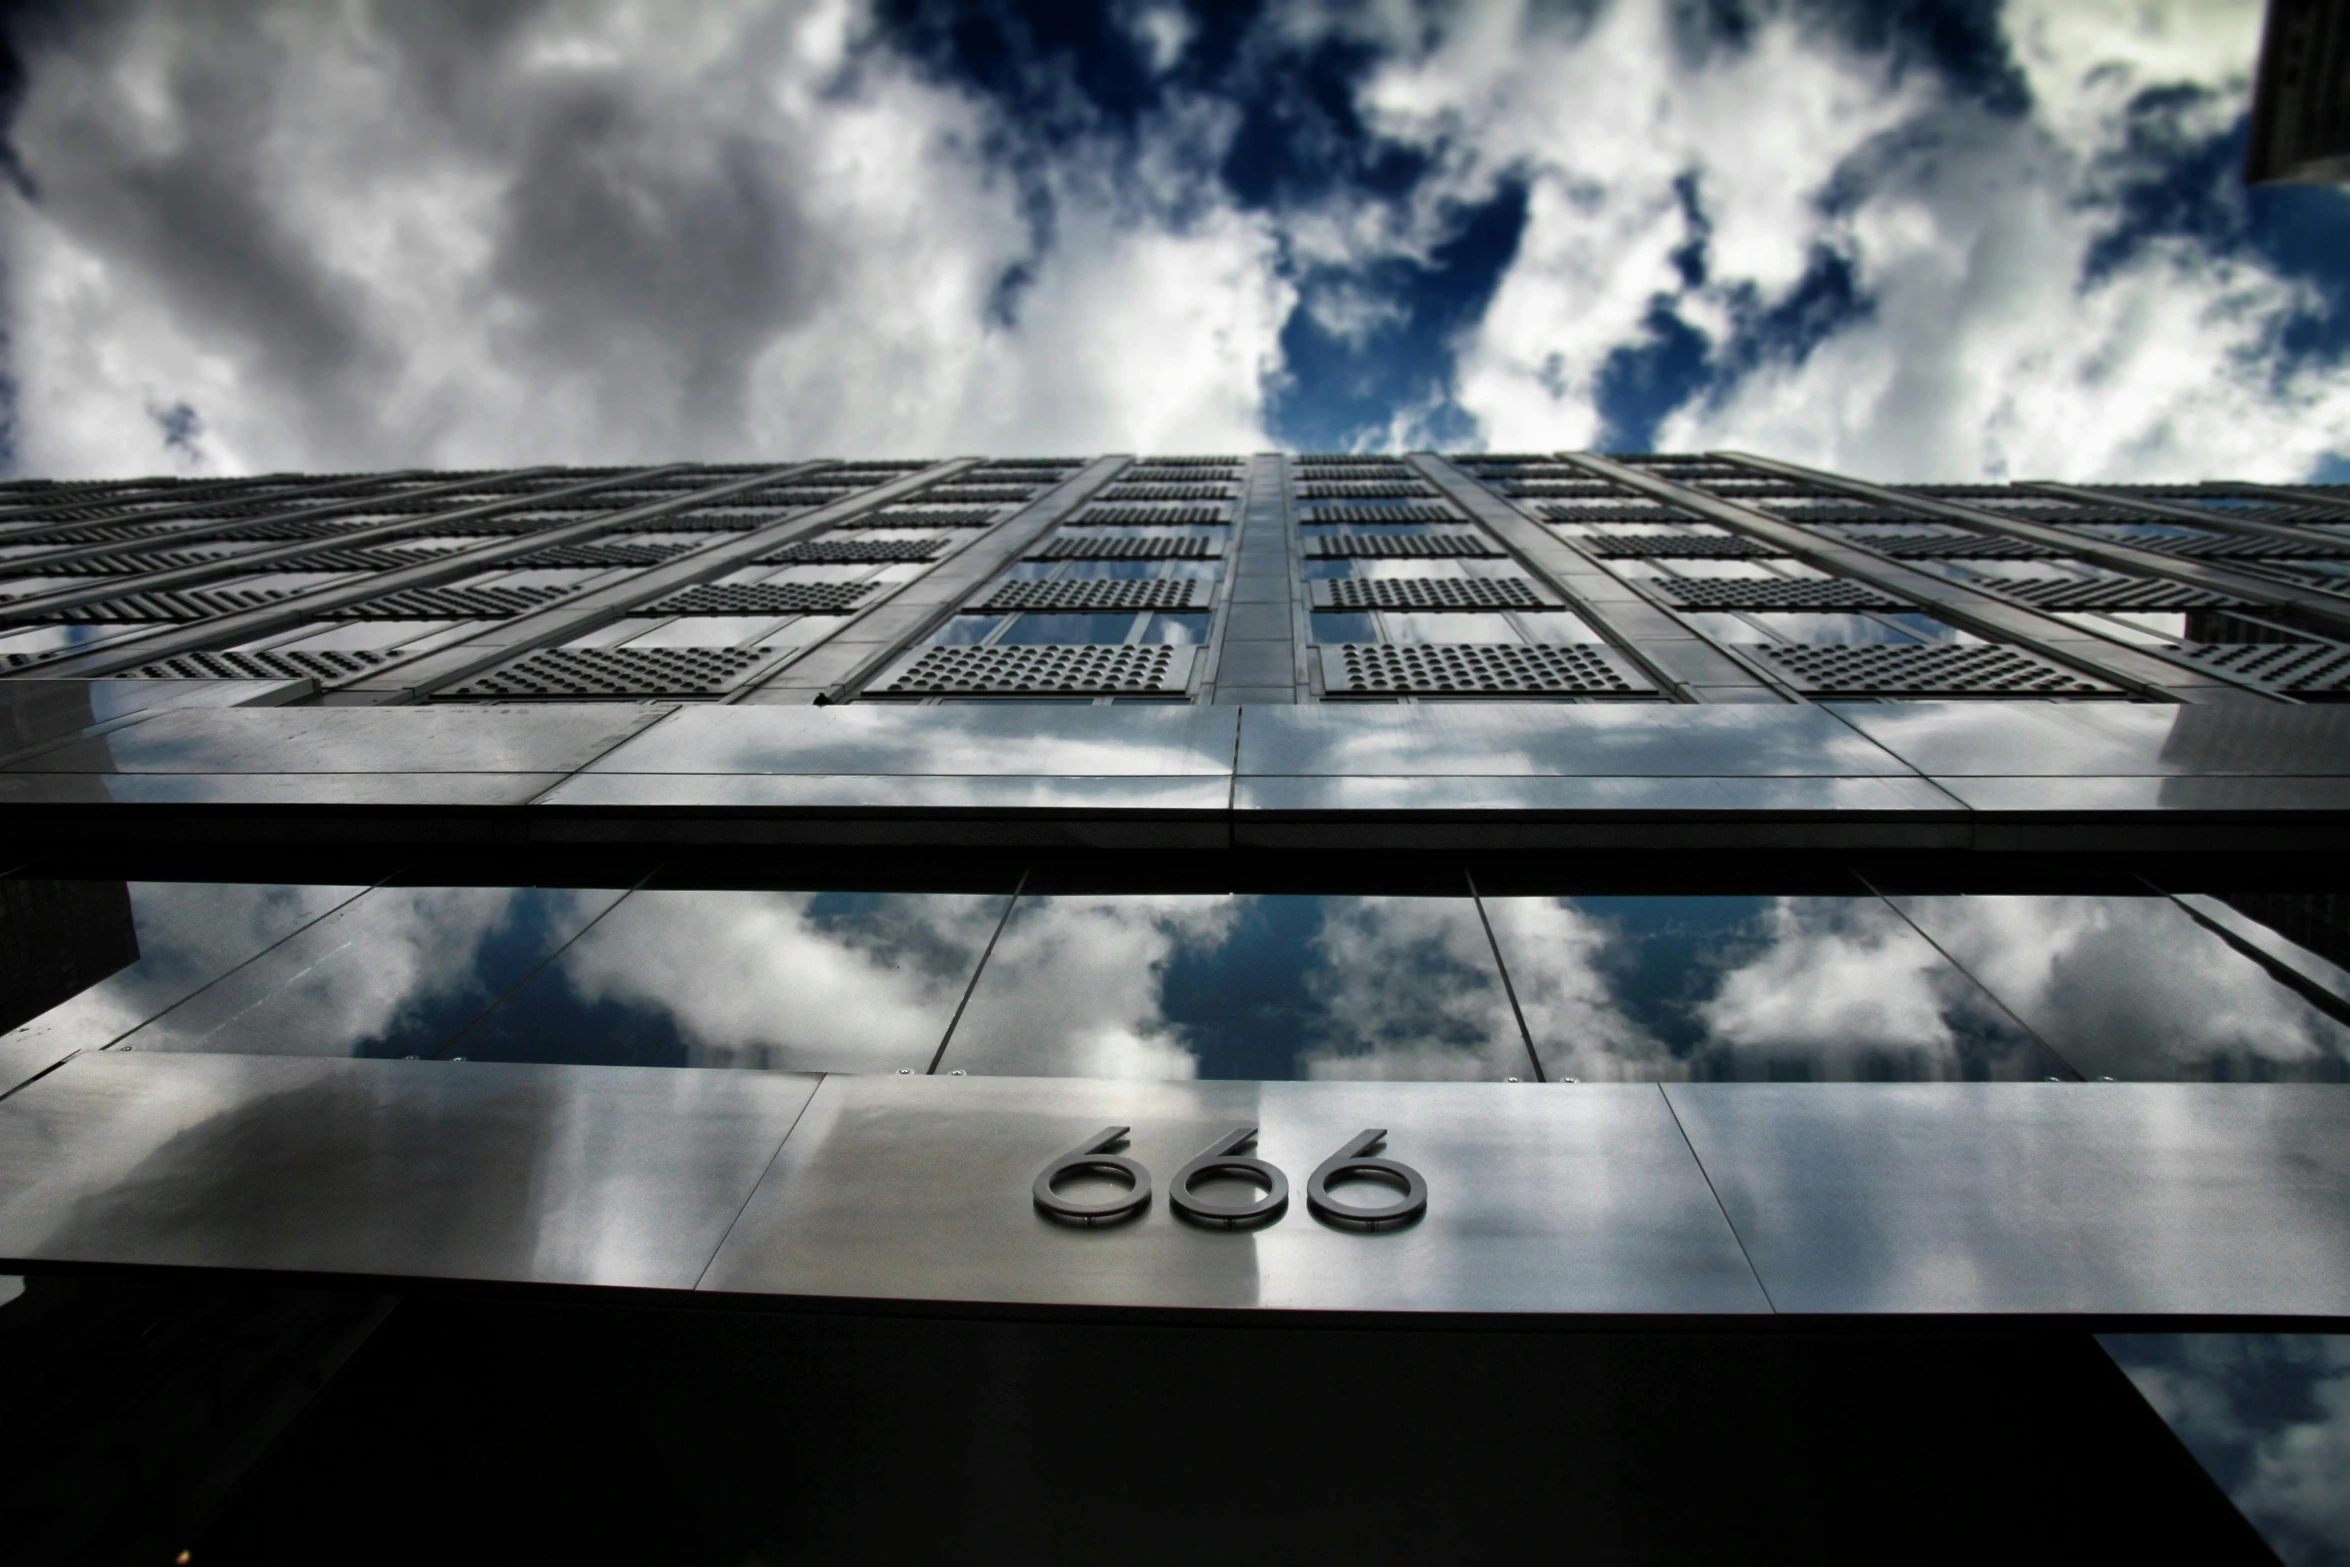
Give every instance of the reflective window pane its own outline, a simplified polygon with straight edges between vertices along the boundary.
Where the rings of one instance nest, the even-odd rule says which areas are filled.
[[[2169,898],[2092,895],[1898,895],[1892,901],[2083,1074],[2127,1080],[2344,1080],[2350,1077],[2350,1028],[2276,978],[2255,960]]]
[[[987,962],[941,1067],[996,1074],[1149,1078],[1495,1079],[1530,1074],[1524,1047],[1473,903],[1465,898],[1220,895],[1060,895],[1022,897]]]
[[[653,889],[635,892],[449,1047],[473,1060],[740,1067],[820,1071],[927,1070],[1009,894],[980,895]]]
[[[620,889],[401,887],[372,890],[140,1028],[123,1043],[130,1048],[238,1053],[392,1057],[430,1055],[620,898]]]
[[[2035,1079],[2065,1072],[2022,1027],[1883,902],[1873,897],[1615,896],[1562,898],[1488,897],[1484,906],[1547,1075],[1586,1081]]]

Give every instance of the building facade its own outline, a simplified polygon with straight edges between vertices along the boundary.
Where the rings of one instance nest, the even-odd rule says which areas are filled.
[[[717,1422],[736,1454],[708,1556],[929,1554],[1180,1560],[1260,1526],[1294,1559],[1490,1559],[1565,1519],[1601,1559],[1720,1558],[1755,1528],[1830,1557],[1936,1518],[1910,1555],[2195,1542],[2213,1560],[2265,1550],[2091,1342],[2090,1332],[2325,1335],[2350,1311],[2350,605],[2350,486],[1886,486],[1752,456],[1555,453],[813,462],[0,487],[0,966],[0,1264],[32,1277],[30,1345],[75,1373],[0,1414],[62,1435],[0,1479],[1,1504],[83,1483],[127,1427],[199,1433],[135,1466],[148,1489],[51,1511],[56,1557],[220,1539],[238,1559],[314,1559],[344,1508],[408,1515],[397,1458],[420,1440],[570,1453],[541,1480],[591,1509],[629,1486],[571,1411],[588,1360],[644,1353],[697,1394],[611,1391],[643,1426]],[[1237,1476],[1191,1468],[1239,1401],[1294,1425],[1369,1387],[1391,1391],[1433,1457],[1367,1487],[1341,1439]],[[1145,1390],[1150,1473],[1183,1472],[1179,1506],[1117,1465],[1075,1473],[1105,1375]],[[1681,1434],[1722,1458],[1724,1517],[1689,1511],[1671,1448]],[[235,1407],[170,1391],[221,1384],[226,1342],[276,1345]],[[101,1367],[161,1342],[190,1344],[183,1376],[118,1387]],[[1879,1500],[1826,1517],[1804,1500],[1819,1463]],[[936,1519],[893,1504],[901,1463],[952,1495]],[[416,1387],[460,1363],[468,1393],[423,1417]],[[824,1475],[771,1509],[746,1473]],[[1463,1525],[1456,1499],[1483,1472],[1507,1493]]]

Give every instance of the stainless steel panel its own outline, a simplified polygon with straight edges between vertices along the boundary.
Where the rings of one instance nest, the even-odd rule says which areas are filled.
[[[994,894],[797,892],[760,890],[647,889],[633,892],[444,1049],[472,1060],[856,1071],[927,1070],[1010,897],[1009,875]]]
[[[2043,703],[2001,702],[1830,704],[1836,715],[1924,773],[1937,776],[2017,776],[2338,775],[2350,753],[2350,709],[2323,705],[2292,706],[2253,702],[2188,706],[2099,702]]]
[[[1936,776],[1934,784],[1975,811],[2008,813],[2059,812],[2339,812],[2350,810],[2350,776],[2253,777],[2232,775],[2187,777],[2142,774],[2133,776]],[[2337,757],[2336,767],[2350,765],[2350,759]]]
[[[1235,808],[1242,811],[1675,812],[1830,812],[1939,813],[1955,820],[1964,816],[1959,804],[1924,780],[1905,777],[1707,777],[1703,776],[1575,777],[1394,775],[1386,776],[1242,776],[1235,790]]]
[[[0,682],[0,754],[64,738],[90,727],[167,709],[266,706],[304,694],[310,689],[308,681],[180,680],[52,680],[19,678]]]
[[[1486,934],[1470,898],[1264,895],[1108,894],[1022,895],[996,942],[942,1058],[943,1069],[993,1075],[1134,1078],[1484,1080],[1535,1076]]]
[[[1312,1083],[1120,1083],[1080,1080],[831,1077],[825,1083],[711,1266],[704,1289],[794,1295],[1109,1306],[1556,1313],[1756,1313],[1767,1305],[1656,1088]],[[1214,1136],[1239,1124],[1262,1127],[1257,1153],[1287,1173],[1296,1196],[1280,1221],[1253,1230],[1199,1230],[1170,1214],[1164,1186]],[[1378,1234],[1332,1228],[1306,1212],[1305,1177],[1365,1127],[1388,1128],[1387,1153],[1422,1172],[1430,1189],[1427,1215],[1417,1226]],[[1043,1165],[1108,1124],[1133,1128],[1128,1154],[1151,1170],[1159,1194],[1141,1219],[1115,1227],[1071,1228],[1036,1211],[1030,1187]]]
[[[1778,1311],[1800,1313],[2050,1313],[2350,1316],[2350,1087],[2091,1084],[1673,1085],[1664,1088]]]
[[[80,1057],[0,1103],[0,1257],[13,1263],[100,1262],[664,1288],[692,1286],[818,1081],[802,1075],[105,1053]]]
[[[2036,1080],[2072,1073],[1975,982],[1955,967],[1876,896],[1674,896],[1488,897],[1482,902],[1527,1027],[1551,1077],[1598,1081]]]
[[[1248,711],[1242,726],[1238,770],[1244,777],[1271,775],[1346,776],[1906,776],[1912,769],[1830,716],[1812,707],[1469,703],[1401,707],[1305,707]]]
[[[536,803],[553,807],[771,808],[858,811],[1131,811],[1223,813],[1229,805],[1230,785],[1224,777],[944,775],[639,774],[588,772],[548,790]]]
[[[391,806],[456,807],[522,804],[556,786],[564,773],[484,772],[250,773],[150,773],[144,774],[0,773],[0,803],[17,806],[160,805],[303,807]]]
[[[242,708],[164,714],[117,732],[57,748],[11,765],[14,771],[95,774],[507,773],[565,771],[579,767],[664,715],[660,708],[585,703],[506,707]]]
[[[876,703],[822,708],[699,707],[683,711],[592,765],[598,774],[972,775],[1224,777],[1230,773],[1237,715],[1231,711],[1174,705],[1070,706],[977,703],[917,708]]]

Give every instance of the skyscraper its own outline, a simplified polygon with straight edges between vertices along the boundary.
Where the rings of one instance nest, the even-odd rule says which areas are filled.
[[[2349,775],[2350,486],[1882,485],[1752,456],[1552,454],[855,461],[10,487],[0,493],[0,792],[22,910],[130,910],[84,987],[0,1039],[0,1259],[130,1344],[160,1310],[213,1378],[231,1341],[273,1348],[233,1409],[59,1377],[54,1466],[2,1484],[48,1487],[124,1423],[204,1432],[112,1511],[131,1541],[300,1557],[357,1508],[424,1550],[435,1528],[506,1529],[534,1486],[599,1507],[633,1465],[582,1434],[605,1399],[627,1429],[722,1430],[712,1491],[665,1470],[629,1529],[704,1529],[713,1561],[753,1550],[1081,1557],[1114,1537],[1179,1560],[1254,1518],[1290,1553],[1502,1551],[1556,1527],[1607,1555],[1720,1554],[1756,1530],[1836,1555],[1927,1509],[1964,1551],[2120,1540],[2260,1550],[2087,1333],[2326,1326],[2350,1311],[2350,979],[2340,885]],[[445,1441],[510,1479],[389,1509],[400,1452]],[[1683,1437],[1720,1469],[1724,1517],[1684,1508]],[[1262,1414],[1286,1446],[1207,1462],[1223,1422]],[[143,1290],[256,1290],[95,1306],[90,1270]],[[1867,1494],[1821,1511],[1801,1477],[1820,1462]],[[2000,1488],[2017,1466],[2077,1465],[2082,1485]],[[1366,1481],[1345,1460],[1364,1446],[1415,1456]],[[88,1508],[56,1514],[60,1555],[91,1541]],[[821,1476],[772,1506],[752,1476]]]

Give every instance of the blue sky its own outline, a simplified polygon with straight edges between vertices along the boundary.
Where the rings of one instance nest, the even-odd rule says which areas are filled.
[[[875,0],[434,4],[120,0],[12,8],[0,265],[8,464],[49,475],[888,453],[1442,448],[1746,448],[1893,478],[2350,477],[2350,191],[2241,186],[2238,169],[2258,6],[2164,0],[1410,5],[1403,0],[1190,6],[1147,0],[1083,7]]]

